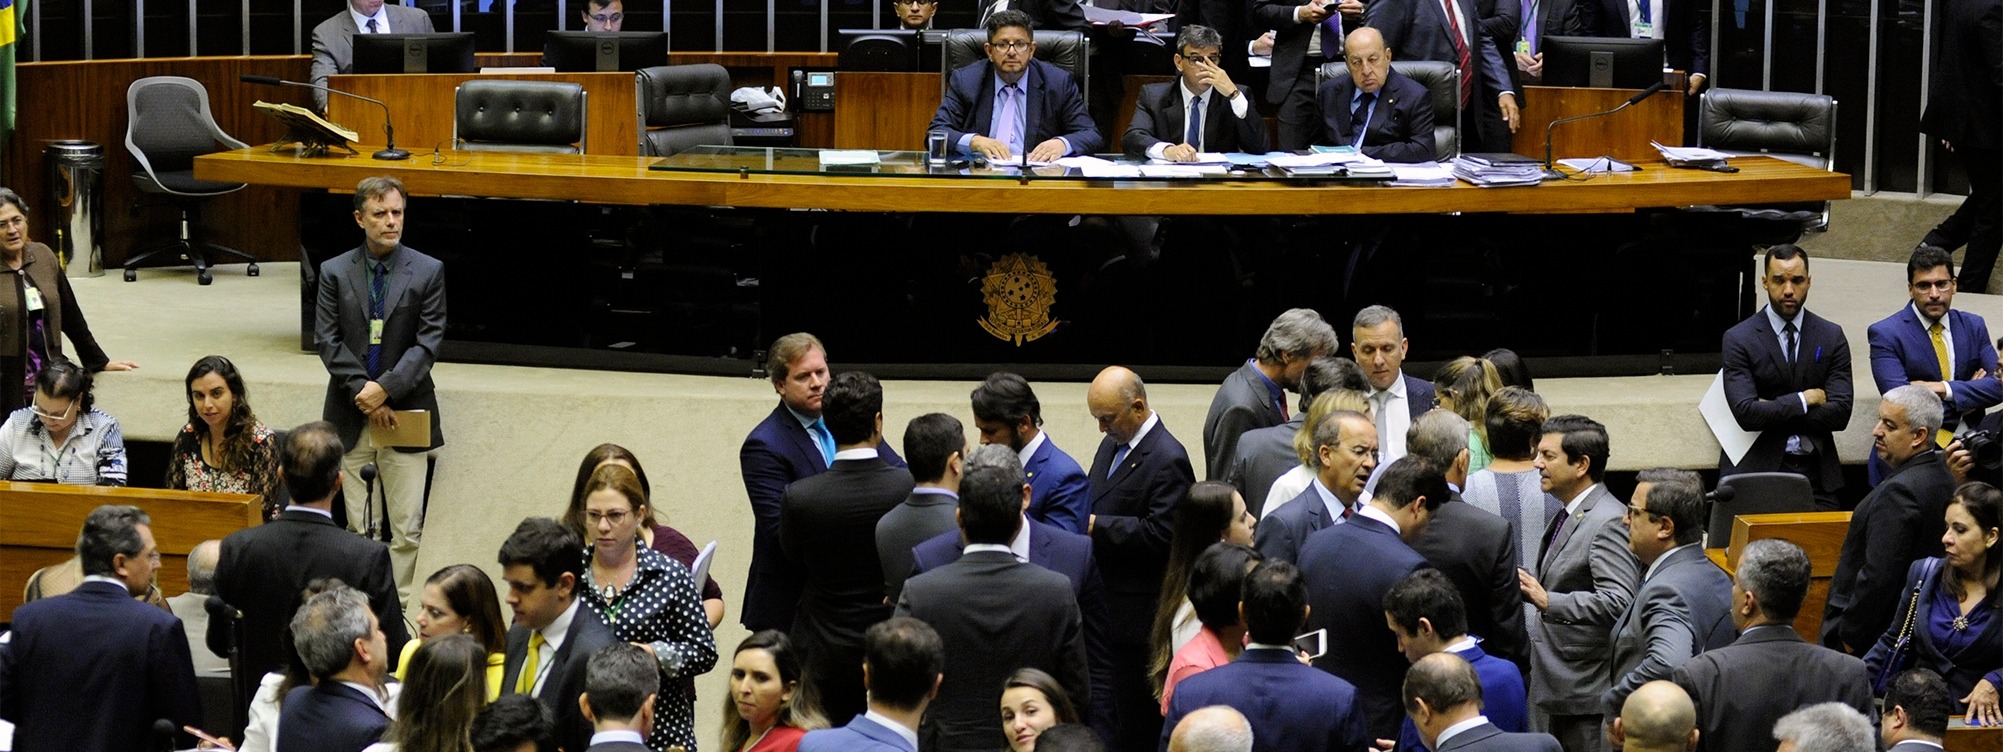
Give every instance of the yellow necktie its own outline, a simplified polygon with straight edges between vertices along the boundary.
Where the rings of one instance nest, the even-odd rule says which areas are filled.
[[[1952,380],[1949,355],[1944,337],[1944,325],[1936,320],[1929,329],[1932,345],[1935,353],[1942,382]],[[1945,429],[1937,430],[1936,442],[1938,446],[1944,448],[1952,442],[1953,434]]]
[[[515,689],[515,693],[526,695],[532,694],[539,666],[539,653],[545,642],[540,632],[532,632],[524,662]]]

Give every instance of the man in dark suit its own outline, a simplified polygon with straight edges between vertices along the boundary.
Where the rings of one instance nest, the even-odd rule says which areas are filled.
[[[1008,545],[1017,559],[1064,575],[1082,618],[1082,634],[1093,691],[1089,702],[1078,707],[1085,721],[1103,741],[1115,739],[1118,726],[1112,691],[1114,671],[1110,620],[1102,581],[1090,538],[1039,522],[1028,515],[1033,487],[1024,481],[1022,466],[1014,454],[981,448],[969,458],[968,467],[1000,467],[1020,490],[1021,524]],[[913,578],[959,559],[965,541],[957,530],[931,538],[913,549]]]
[[[1689,76],[1687,94],[1694,96],[1700,91],[1708,75],[1710,27],[1699,18],[1700,4],[1689,0],[1579,0],[1580,24],[1589,36],[1620,38],[1652,38],[1664,40],[1665,67],[1687,72]]]
[[[1383,606],[1386,621],[1398,639],[1398,647],[1408,661],[1416,663],[1427,656],[1443,652],[1455,654],[1472,665],[1480,681],[1483,715],[1502,731],[1517,733],[1529,730],[1527,691],[1523,672],[1515,664],[1488,653],[1466,629],[1468,611],[1454,584],[1439,570],[1424,569],[1405,577],[1386,594]],[[1401,727],[1399,741],[1401,749],[1420,749],[1419,731],[1409,715]]]
[[[1369,743],[1353,684],[1300,663],[1290,644],[1308,616],[1307,586],[1299,569],[1284,561],[1267,561],[1254,568],[1245,578],[1240,606],[1250,642],[1233,662],[1198,673],[1180,682],[1168,707],[1162,744],[1182,719],[1197,709],[1215,705],[1230,706],[1243,714],[1252,727],[1254,752],[1297,752],[1362,749]]]
[[[1987,408],[2003,403],[2003,381],[1999,381],[1998,355],[1983,317],[1952,308],[1956,287],[1952,256],[1940,248],[1924,246],[1914,250],[1907,265],[1908,291],[1913,303],[1868,327],[1872,375],[1881,394],[1908,384],[1919,383],[1935,393],[1944,403],[1943,431],[1935,436],[1937,445],[1945,447],[1959,425],[1978,426]],[[1885,468],[1874,456],[1869,467],[1874,484],[1883,475]]]
[[[932,412],[912,420],[904,433],[903,444],[915,486],[905,501],[883,515],[875,526],[875,540],[885,582],[884,592],[887,602],[895,602],[912,570],[912,549],[930,538],[958,530],[955,515],[964,468],[967,445],[961,422],[949,415]]]
[[[815,335],[802,332],[781,336],[771,345],[765,367],[781,403],[748,434],[740,449],[740,470],[756,523],[741,622],[747,630],[790,629],[801,591],[802,574],[788,565],[779,546],[780,497],[790,483],[826,471],[837,448],[822,418],[823,395],[829,380],[826,349]],[[878,453],[891,466],[904,467],[904,461],[885,444],[878,444]]]
[[[1933,439],[1944,415],[1939,399],[1924,386],[1906,385],[1882,395],[1873,432],[1875,453],[1891,468],[1886,478],[1860,502],[1852,515],[1830,584],[1822,624],[1822,645],[1861,657],[1885,633],[1897,608],[1906,572],[1914,560],[1943,554],[1944,513],[1956,486]]]
[[[1887,687],[1879,724],[1881,741],[1888,752],[1927,752],[1941,748],[1949,722],[1954,713],[1954,698],[1942,677],[1929,669],[1913,669],[1900,674]]]
[[[617,640],[592,609],[582,607],[576,591],[584,566],[583,546],[574,532],[551,518],[530,518],[522,521],[500,549],[498,558],[508,590],[507,601],[513,613],[513,626],[508,633],[501,692],[534,696],[554,718],[554,732],[538,748],[544,752],[561,748],[575,750],[589,747],[594,725],[582,715],[578,699],[586,689],[589,659],[596,652]]]
[[[389,652],[381,626],[363,595],[349,587],[337,587],[308,599],[291,621],[290,629],[301,661],[314,679],[313,685],[293,688],[284,698],[277,728],[277,752],[357,752],[380,740],[390,721],[382,681],[389,664]]]
[[[1343,60],[1344,29],[1362,25],[1364,5],[1360,0],[1252,0],[1249,11],[1250,30],[1274,30],[1267,101],[1279,102],[1277,149],[1295,151],[1308,148],[1321,128],[1321,117],[1316,100],[1316,78],[1318,69],[1325,63]]]
[[[236,647],[241,657],[240,669],[255,675],[284,670],[289,658],[282,647],[282,634],[300,605],[302,592],[312,580],[335,577],[369,597],[372,610],[384,629],[393,665],[408,637],[396,593],[389,552],[383,544],[342,530],[332,519],[333,498],[347,480],[341,471],[343,446],[334,426],[324,421],[301,425],[286,434],[282,448],[281,474],[293,502],[269,523],[231,533],[222,542],[215,577],[215,593],[241,614],[243,642]],[[206,644],[218,656],[229,656],[231,645],[230,622],[213,618],[207,625]]]
[[[967,547],[959,559],[907,580],[895,613],[924,621],[939,632],[950,667],[919,733],[926,749],[949,751],[997,750],[1008,745],[994,719],[995,692],[1017,668],[1034,667],[1054,676],[1076,706],[1090,707],[1092,697],[1080,611],[1069,595],[1069,580],[1058,573],[1018,560],[1009,547],[1022,525],[1021,478],[1008,467],[986,464],[969,470],[956,516]],[[1010,454],[1005,448],[983,447],[982,454]]]
[[[945,652],[940,635],[923,621],[907,617],[893,617],[870,627],[864,635],[864,674],[868,692],[868,715],[858,714],[846,726],[809,731],[797,747],[802,752],[918,752],[918,729],[928,707],[937,694],[944,678]]]
[[[1409,343],[1404,334],[1400,315],[1388,306],[1374,305],[1360,310],[1353,320],[1351,354],[1362,368],[1371,388],[1367,396],[1373,407],[1372,417],[1379,436],[1379,462],[1387,465],[1404,456],[1406,436],[1412,420],[1434,408],[1436,404],[1434,389],[1429,381],[1411,377],[1403,373],[1402,364],[1409,351]]]
[[[1968,196],[1956,212],[1929,232],[1922,243],[1951,251],[1967,243],[1961,283],[1970,292],[1985,293],[2003,242],[2003,134],[2003,61],[2003,3],[1998,0],[1954,0],[1939,4],[1940,13],[1935,22],[1939,45],[1932,65],[1926,108],[1919,127],[1961,160],[1969,182]]]
[[[1528,669],[1528,639],[1516,569],[1519,556],[1513,523],[1463,501],[1458,490],[1465,485],[1469,460],[1467,445],[1470,433],[1467,421],[1452,412],[1434,409],[1416,419],[1407,435],[1410,455],[1423,457],[1444,468],[1450,498],[1438,508],[1423,533],[1411,545],[1452,583],[1464,604],[1468,632],[1482,639],[1482,650],[1517,667],[1519,679]]]
[[[1340,409],[1325,417],[1314,429],[1314,445],[1319,465],[1314,479],[1306,490],[1267,515],[1256,527],[1255,546],[1268,560],[1298,562],[1302,544],[1316,532],[1351,519],[1359,510],[1364,487],[1377,467],[1377,447],[1375,430],[1370,419],[1359,413]]]
[[[1224,381],[1211,401],[1204,427],[1206,479],[1224,479],[1242,434],[1251,430],[1279,425],[1289,421],[1286,391],[1302,392],[1301,381],[1312,362],[1332,354],[1339,346],[1333,329],[1314,309],[1292,308],[1275,318],[1261,338],[1254,355]],[[1256,503],[1248,495],[1247,503]]]
[[[1699,476],[1688,470],[1654,469],[1640,473],[1636,490],[1626,512],[1630,551],[1645,570],[1636,593],[1612,631],[1611,685],[1603,695],[1605,717],[1617,716],[1628,694],[1649,681],[1670,679],[1673,671],[1692,656],[1731,644],[1737,633],[1731,617],[1731,580],[1707,558],[1701,546],[1708,510]]]
[[[1544,63],[1542,48],[1543,38],[1550,36],[1582,36],[1584,30],[1579,18],[1579,4],[1573,0],[1515,0],[1522,4],[1518,32],[1513,39],[1512,52],[1519,85],[1541,83]],[[1512,0],[1498,0],[1505,3]]]
[[[353,56],[353,37],[359,33],[434,33],[435,29],[429,15],[421,10],[382,0],[349,0],[342,12],[316,25],[312,32],[312,59],[308,81],[325,86],[331,74],[351,72]],[[327,93],[316,90],[314,94],[316,109],[325,112]]]
[[[1425,86],[1390,68],[1392,52],[1385,47],[1379,30],[1365,26],[1350,33],[1344,52],[1351,76],[1322,82],[1315,97],[1319,105],[1319,127],[1311,140],[1318,145],[1354,146],[1366,156],[1390,162],[1429,162],[1437,158],[1431,98]]]
[[[1482,686],[1475,668],[1458,656],[1447,651],[1426,656],[1415,662],[1403,680],[1401,694],[1403,705],[1426,748],[1438,752],[1560,752],[1558,740],[1548,734],[1504,732],[1484,716]]]
[[[1200,25],[1183,27],[1178,35],[1173,62],[1179,75],[1177,81],[1145,85],[1139,93],[1131,123],[1121,142],[1128,156],[1180,162],[1195,161],[1199,153],[1226,152],[1266,153],[1265,125],[1249,95],[1234,82],[1222,66],[1221,40],[1216,30]],[[1186,114],[1199,107],[1200,116],[1191,121]]]
[[[1540,472],[1543,490],[1564,505],[1543,534],[1536,574],[1519,570],[1519,584],[1526,602],[1534,608],[1528,628],[1531,644],[1530,700],[1544,722],[1540,729],[1551,732],[1569,749],[1599,749],[1603,743],[1602,694],[1610,684],[1610,631],[1633,598],[1639,579],[1639,566],[1627,546],[1626,506],[1602,485],[1609,451],[1608,437],[1602,424],[1579,415],[1560,415],[1547,420],[1537,444],[1535,466]]]
[[[943,131],[960,152],[980,156],[993,163],[1018,161],[1049,162],[1068,155],[1096,153],[1104,146],[1103,137],[1087,112],[1084,99],[1070,73],[1056,66],[1034,59],[1035,45],[1030,17],[1019,11],[1000,11],[986,20],[988,60],[970,64],[950,73],[946,94],[927,131]]]
[[[781,498],[780,543],[790,566],[804,574],[804,591],[789,635],[800,649],[808,680],[829,716],[837,718],[861,712],[865,702],[862,671],[863,633],[869,626],[890,616],[891,608],[884,600],[883,571],[877,552],[875,533],[879,520],[912,492],[914,485],[910,472],[886,463],[877,450],[882,434],[882,389],[875,376],[854,370],[837,375],[828,385],[823,416],[837,448],[828,472],[794,482]]]
[[[1240,435],[1232,459],[1222,478],[1238,489],[1254,517],[1265,517],[1267,499],[1276,481],[1304,462],[1313,468],[1318,463],[1311,446],[1305,459],[1296,447],[1296,440],[1311,406],[1321,394],[1339,389],[1347,389],[1361,394],[1368,392],[1368,383],[1358,366],[1350,359],[1329,355],[1313,360],[1299,380],[1299,408],[1284,422],[1274,426],[1252,429]],[[1273,503],[1272,510],[1280,509],[1282,503]]]
[[[1026,380],[1014,373],[998,372],[989,376],[970,396],[981,445],[998,444],[1017,452],[1031,489],[1031,502],[1027,513],[1029,519],[1080,535],[1084,535],[1092,504],[1085,472],[1072,457],[1056,446],[1041,426],[1040,402]]]
[[[586,691],[581,697],[583,716],[593,723],[594,731],[585,752],[650,752],[644,738],[653,726],[654,704],[660,685],[658,664],[646,650],[629,643],[614,642],[590,655],[586,665]]]
[[[443,445],[439,406],[431,374],[446,327],[446,298],[442,263],[401,244],[407,195],[401,182],[392,176],[361,179],[354,195],[354,218],[365,234],[365,244],[321,264],[315,328],[321,361],[330,375],[321,417],[335,426],[348,451],[342,462],[349,530],[373,535],[376,506],[369,488],[381,494],[391,537],[390,556],[400,603],[408,602],[420,542],[428,469],[427,453]],[[415,447],[378,445],[371,429],[395,429],[399,411],[424,410],[431,426],[428,444]],[[374,463],[378,474],[372,485],[361,478],[362,467]]]
[[[1819,507],[1836,510],[1836,493],[1842,486],[1840,464],[1833,433],[1846,427],[1852,412],[1852,372],[1848,340],[1839,326],[1804,309],[1812,281],[1807,253],[1792,244],[1773,245],[1764,256],[1762,280],[1770,305],[1725,332],[1722,345],[1724,391],[1740,429],[1762,433],[1737,464],[1721,451],[1720,476],[1749,472],[1784,471],[1804,475],[1812,486]]]
[[[1424,458],[1406,457],[1383,469],[1376,495],[1347,522],[1310,535],[1300,551],[1299,565],[1309,585],[1309,630],[1326,629],[1330,637],[1327,651],[1314,665],[1356,685],[1369,739],[1394,739],[1401,719],[1398,685],[1406,671],[1406,660],[1396,648],[1397,640],[1383,616],[1384,596],[1408,574],[1430,566],[1408,543],[1422,533],[1434,510],[1447,499],[1448,491],[1440,469]]]
[[[1874,707],[1869,674],[1861,659],[1807,643],[1794,631],[1793,623],[1810,584],[1811,564],[1801,547],[1780,538],[1750,542],[1741,553],[1732,593],[1732,621],[1742,634],[1732,644],[1699,654],[1676,668],[1672,678],[1695,702],[1700,735],[1698,752],[1768,752],[1770,731],[1777,719],[1798,708],[1825,702],[1843,702],[1868,715]]]
[[[0,647],[0,717],[12,723],[16,749],[137,751],[157,748],[170,741],[178,747],[192,743],[177,732],[171,740],[154,736],[154,721],[165,718],[176,726],[201,723],[202,715],[188,644],[181,622],[170,614],[130,597],[150,586],[159,555],[147,514],[136,507],[103,505],[88,514],[76,543],[86,580],[68,594],[27,603],[13,611],[11,643]]]
[[[1071,0],[983,0],[978,3],[980,11],[978,19],[958,27],[985,28],[995,15],[1006,10],[1014,10],[1027,16],[1032,27],[1036,29],[1067,30],[1085,32],[1091,28],[1083,13],[1081,4]]]
[[[1096,452],[1089,477],[1093,513],[1088,519],[1088,529],[1107,591],[1115,672],[1113,691],[1121,725],[1119,749],[1142,749],[1159,742],[1159,706],[1146,679],[1150,653],[1149,636],[1166,563],[1174,510],[1195,480],[1185,448],[1149,406],[1145,386],[1137,373],[1115,365],[1101,371],[1088,388],[1087,407],[1105,436]]]
[[[1400,60],[1430,60],[1456,64],[1460,74],[1459,102],[1463,118],[1462,138],[1470,150],[1508,151],[1508,143],[1484,143],[1474,122],[1490,105],[1511,134],[1520,126],[1517,95],[1512,88],[1513,78],[1497,39],[1482,31],[1482,18],[1474,0],[1414,0],[1410,2],[1368,3],[1365,7],[1365,23],[1381,31],[1384,47]],[[1477,92],[1496,93],[1492,102],[1475,100]]]

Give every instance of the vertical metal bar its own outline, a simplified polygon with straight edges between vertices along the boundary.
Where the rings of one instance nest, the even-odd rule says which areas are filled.
[[[828,27],[830,21],[829,0],[816,0],[819,7],[819,28],[820,36],[819,51],[824,53],[829,51],[829,31]]]
[[[714,51],[720,53],[725,50],[724,35],[724,26],[726,13],[723,0],[717,0],[714,9],[715,14],[713,43]]]
[[[567,23],[568,17],[566,0],[556,0],[557,22],[557,30],[567,30]]]
[[[133,31],[134,36],[132,50],[132,56],[136,58],[145,58],[145,44],[144,40],[145,20],[145,0],[133,0],[134,6]]]
[[[302,36],[304,29],[302,21],[303,13],[302,0],[294,0],[292,12],[292,31],[291,35],[293,54],[304,54]],[[248,1],[245,6],[248,8]]]
[[[1772,91],[1772,81],[1774,34],[1774,28],[1776,17],[1776,10],[1779,0],[1767,0],[1765,7],[1765,15],[1763,35],[1762,66],[1761,90]]]
[[[83,9],[84,60],[94,60],[94,0],[83,0]]]
[[[241,0],[241,19],[240,36],[241,54],[248,56],[251,52],[250,38],[251,34],[251,21],[250,0]]]
[[[455,33],[464,31],[462,24],[462,3],[457,0],[452,0],[451,6],[452,24],[452,29]]]
[[[188,56],[199,56],[197,27],[198,21],[198,12],[196,0],[189,0],[188,5]]]
[[[766,0],[766,32],[767,40],[766,53],[776,52],[776,0]]]
[[[1825,84],[1828,7],[1828,0],[1818,0],[1817,8],[1815,81],[1814,90],[1816,94],[1825,94]],[[1830,156],[1833,164],[1834,155]]]
[[[883,21],[884,14],[882,12],[882,0],[871,0],[872,20],[870,28],[875,29],[880,29],[884,28]]]
[[[26,5],[30,20],[29,32],[31,37],[31,56],[34,61],[40,62],[42,57],[41,13],[39,11],[39,4],[30,2]]]
[[[1879,82],[1878,78],[1880,0],[1871,0],[1869,7],[1870,17],[1868,27],[1869,39],[1867,55],[1867,98],[1865,106],[1865,133],[1864,192],[1868,195],[1877,192],[1876,169],[1876,129],[1878,116],[1877,105]]]
[[[1923,8],[1922,40],[1920,72],[1920,94],[1919,113],[1925,113],[1930,97],[1930,76],[1934,2],[1926,2]],[[1931,182],[1935,167],[1931,152],[1929,135],[1924,132],[1917,134],[1918,157],[1916,164],[1918,175],[1916,194],[1923,199],[1934,192]]]
[[[514,27],[515,23],[515,2],[503,2],[504,22],[505,52],[514,53],[515,41]]]
[[[1709,63],[1710,71],[1707,86],[1715,86],[1721,69],[1723,65],[1725,56],[1719,53],[1720,28],[1723,24],[1724,5],[1731,0],[1711,0],[1711,13],[1712,21],[1709,32],[1710,36],[1709,49],[1713,51]]]

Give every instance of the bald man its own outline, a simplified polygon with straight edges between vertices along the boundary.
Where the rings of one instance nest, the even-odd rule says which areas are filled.
[[[1162,717],[1147,676],[1150,657],[1149,635],[1165,568],[1175,505],[1187,494],[1195,479],[1185,448],[1149,406],[1145,386],[1139,375],[1123,367],[1107,367],[1092,381],[1087,394],[1088,409],[1104,435],[1088,476],[1091,511],[1086,527],[1103,577],[1108,608],[1112,616],[1111,637],[1115,674],[1113,694],[1121,726],[1119,750],[1153,750],[1160,742]]]
[[[1168,744],[1168,752],[1251,752],[1255,746],[1253,732],[1247,719],[1238,711],[1228,706],[1217,705],[1198,709],[1187,716],[1174,728]]]
[[[1438,752],[1560,752],[1561,748],[1556,738],[1547,734],[1504,732],[1482,715],[1482,695],[1480,679],[1472,665],[1452,652],[1439,652],[1420,658],[1408,671],[1402,687],[1403,705],[1426,748]]]
[[[1620,717],[1612,721],[1611,738],[1613,746],[1626,752],[1688,752],[1696,749],[1700,734],[1696,726],[1696,710],[1690,697],[1674,682],[1659,680],[1645,684],[1629,695],[1622,708]]]
[[[1431,162],[1437,157],[1431,97],[1425,86],[1391,68],[1392,55],[1378,29],[1363,26],[1348,34],[1344,50],[1349,76],[1322,82],[1317,98],[1320,108],[1319,130],[1312,142],[1321,145],[1354,146],[1367,156],[1391,162]]]
[[[220,554],[220,540],[213,539],[200,542],[190,552],[186,562],[189,591],[167,599],[167,604],[174,614],[183,621],[196,674],[226,672],[229,668],[227,660],[208,649],[205,638],[207,623],[206,599],[214,593],[214,576]]]

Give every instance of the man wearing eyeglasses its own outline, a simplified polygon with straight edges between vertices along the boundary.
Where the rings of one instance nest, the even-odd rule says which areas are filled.
[[[1367,156],[1389,162],[1431,162],[1437,158],[1430,93],[1423,85],[1391,68],[1392,55],[1378,29],[1366,27],[1348,33],[1343,50],[1350,76],[1323,82],[1317,95],[1321,110],[1320,129],[1310,143],[1354,147]]]
[[[2003,403],[2003,382],[1999,382],[1998,354],[1982,316],[1951,308],[1957,285],[1952,256],[1945,249],[1923,245],[1912,252],[1907,268],[1910,304],[1868,328],[1871,373],[1881,394],[1908,384],[1924,386],[1940,398],[1945,409],[1942,428],[1934,438],[1937,446],[1946,447],[1960,428],[1979,425],[1986,409]],[[1875,486],[1888,469],[1874,454],[1868,466],[1871,485]]]
[[[1140,92],[1131,125],[1122,139],[1124,151],[1131,156],[1179,162],[1195,161],[1198,153],[1236,152],[1263,153],[1267,150],[1264,123],[1246,92],[1221,68],[1223,43],[1217,30],[1192,24],[1181,29],[1173,61],[1180,76],[1177,82],[1145,85]]]
[[[1021,11],[1005,10],[992,14],[986,23],[988,60],[961,67],[952,73],[946,95],[927,130],[944,132],[961,153],[976,155],[994,163],[1018,161],[1026,155],[1029,162],[1049,162],[1065,156],[1098,152],[1105,144],[1087,111],[1077,83],[1066,70],[1033,58],[1036,49],[1030,17]]]
[[[1655,468],[1641,473],[1632,500],[1625,509],[1629,551],[1644,570],[1637,592],[1612,630],[1610,687],[1601,695],[1605,724],[1620,716],[1627,697],[1649,682],[1670,679],[1676,668],[1697,654],[1729,645],[1738,635],[1731,614],[1731,579],[1707,559],[1701,544],[1708,511],[1701,482],[1695,471]]]
[[[618,32],[622,30],[623,20],[623,4],[621,0],[586,0],[581,10],[585,32]]]

